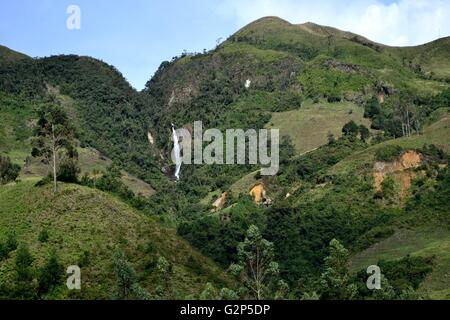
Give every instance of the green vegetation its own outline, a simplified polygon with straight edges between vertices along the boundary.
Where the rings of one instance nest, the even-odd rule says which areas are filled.
[[[123,252],[117,250],[114,254],[114,267],[117,279],[117,287],[116,298],[122,300],[126,299],[139,300],[150,300],[150,294],[146,290],[141,287],[137,281],[137,276],[135,271],[131,265],[126,261]]]
[[[80,263],[82,270],[83,292],[70,292],[65,285],[65,277],[53,287],[46,293],[42,292],[41,298],[58,299],[73,297],[85,299],[111,299],[115,293],[113,250],[120,248],[139,275],[139,284],[155,296],[160,277],[155,267],[148,263],[154,254],[162,256],[173,265],[173,273],[170,280],[173,297],[178,298],[200,294],[204,283],[211,282],[217,287],[233,287],[233,281],[228,277],[212,262],[195,251],[184,241],[177,237],[174,231],[160,226],[154,218],[147,217],[112,196],[96,190],[75,185],[61,184],[59,193],[54,196],[50,186],[34,187],[32,180],[13,186],[0,187],[0,235],[2,252],[7,252],[0,264],[0,297],[5,298],[14,298],[12,289],[16,275],[14,266],[18,243],[26,244],[33,259],[31,266],[33,279],[39,280],[39,271],[49,263],[52,270],[57,270],[54,258],[48,255],[52,250],[56,251],[58,265],[67,266]],[[47,229],[49,237],[46,242],[38,241],[39,236],[43,228]],[[53,284],[57,273],[50,279],[43,279],[43,284]],[[156,249],[152,255],[147,249],[149,242]]]
[[[301,109],[277,113],[273,113],[267,128],[271,128],[280,129],[280,135],[285,136],[289,136],[298,153],[304,153],[315,149],[327,143],[327,137],[330,133],[337,138],[342,135],[341,130],[344,124],[351,120],[363,125],[370,126],[369,122],[363,118],[363,112],[361,108],[354,104],[349,102],[332,103],[324,102],[320,102],[316,104],[311,104],[310,102],[302,105]]]
[[[230,265],[231,272],[240,278],[240,282],[245,286],[239,292],[246,292],[246,296],[255,300],[282,298],[280,290],[286,291],[286,284],[282,281],[278,282],[279,267],[277,262],[273,261],[274,257],[274,245],[263,238],[257,226],[251,225],[248,230],[244,241],[239,244],[237,250],[238,263]]]
[[[375,153],[375,160],[377,161],[392,162],[399,159],[401,155],[404,151],[402,147],[398,145],[387,145],[380,148],[378,148]]]
[[[11,163],[10,157],[6,157],[0,156],[0,185],[5,184],[9,182],[15,181],[19,174],[20,168],[20,166],[16,164]]]
[[[57,180],[69,182],[76,182],[79,169],[76,161],[77,155],[73,143],[74,129],[70,123],[67,114],[59,107],[51,104],[45,106],[39,110],[39,116],[36,129],[36,137],[33,141],[32,157],[41,158],[43,162],[51,167],[51,175],[53,179],[54,188],[54,192],[57,193]]]
[[[386,299],[449,298],[448,270],[450,265],[448,244],[450,181],[449,161],[450,143],[448,38],[414,48],[390,48],[354,34],[310,23],[295,25],[270,16],[244,27],[215,49],[201,54],[183,54],[163,63],[142,92],[135,91],[115,68],[93,58],[70,55],[32,59],[0,46],[0,299]],[[171,181],[171,123],[191,130],[194,121],[203,121],[203,128],[281,129],[280,170],[276,176],[262,177],[258,165],[183,165],[180,182]],[[374,172],[376,161],[393,162],[409,150],[417,153],[421,162],[408,169],[394,168],[395,172]],[[70,292],[65,285],[64,268],[76,264],[82,268],[83,290]],[[367,265],[378,264],[382,270],[382,289],[374,292],[366,289]],[[248,193],[258,182],[264,202],[257,203]],[[60,181],[58,193],[51,192],[49,176]],[[222,205],[211,211],[213,201],[225,193]]]

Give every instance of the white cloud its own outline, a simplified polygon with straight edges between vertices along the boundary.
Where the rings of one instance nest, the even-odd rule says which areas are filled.
[[[362,35],[374,41],[393,46],[416,45],[428,42],[438,38],[450,35],[450,1],[444,0],[400,0],[394,1],[360,0],[356,1],[346,0],[311,0],[223,0],[219,10],[221,14],[235,19],[238,26],[242,26],[263,16],[278,16],[292,23],[303,23],[309,21],[335,27]]]

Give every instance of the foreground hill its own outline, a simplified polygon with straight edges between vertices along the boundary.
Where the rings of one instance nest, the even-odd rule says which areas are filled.
[[[112,255],[115,249],[120,248],[138,273],[140,285],[146,289],[156,298],[155,292],[158,286],[164,286],[162,278],[155,269],[153,262],[159,255],[164,257],[172,264],[173,271],[170,276],[170,292],[163,292],[162,298],[176,298],[197,297],[204,288],[205,282],[212,282],[219,288],[230,282],[220,269],[208,259],[203,257],[175,234],[173,230],[163,227],[153,218],[144,216],[112,196],[99,191],[75,185],[63,185],[59,194],[53,195],[50,187],[35,187],[33,181],[26,181],[0,187],[0,240],[4,240],[7,234],[15,232],[19,244],[27,244],[34,259],[33,267],[38,268],[42,266],[51,249],[55,249],[64,268],[70,265],[80,265],[82,272],[82,290],[76,293],[70,292],[65,286],[65,278],[58,287],[43,297],[57,299],[69,298],[96,299],[109,299],[113,297],[116,286]],[[0,264],[0,288],[7,289],[14,280],[14,261],[17,251],[13,251]],[[48,239],[44,243],[38,239],[43,229],[48,232]]]

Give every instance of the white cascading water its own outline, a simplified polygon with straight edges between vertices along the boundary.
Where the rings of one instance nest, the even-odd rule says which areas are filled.
[[[181,164],[181,154],[180,147],[174,124],[172,124],[172,136],[174,145],[173,150],[174,154],[174,158],[176,167],[174,175],[178,181],[180,179],[179,174],[180,176]]]

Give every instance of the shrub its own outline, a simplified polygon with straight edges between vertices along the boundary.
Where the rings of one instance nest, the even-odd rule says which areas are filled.
[[[39,283],[39,290],[41,293],[45,293],[51,290],[51,289],[59,284],[61,280],[64,273],[64,268],[60,263],[57,255],[55,250],[52,250],[44,266],[40,269],[38,281]]]
[[[47,228],[43,228],[40,232],[38,236],[38,240],[42,243],[46,243],[48,240],[49,236]]]
[[[10,157],[6,157],[0,156],[0,185],[5,184],[9,182],[15,181],[19,174],[20,170],[21,169],[19,165],[11,163]]]
[[[78,174],[80,173],[80,169],[77,164],[77,161],[73,159],[66,159],[66,160],[62,162],[59,168],[57,175],[58,181],[60,181],[70,183],[76,183],[78,179]]]
[[[346,135],[351,135],[355,136],[358,134],[359,128],[357,124],[352,120],[350,122],[346,123],[342,129],[343,134]]]
[[[17,245],[17,240],[15,232],[9,232],[7,236],[6,242],[5,243],[5,247],[8,252],[11,252],[17,249],[18,243]]]

